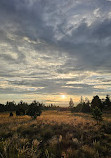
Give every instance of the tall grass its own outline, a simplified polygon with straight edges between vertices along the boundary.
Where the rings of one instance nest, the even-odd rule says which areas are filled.
[[[110,145],[111,137],[111,132],[108,132],[111,127],[111,123],[106,121],[108,121],[106,115],[104,118],[105,122],[101,125],[94,125],[97,123],[91,118],[90,114],[76,113],[73,114],[69,112],[46,111],[42,113],[42,115],[35,120],[28,116],[16,116],[14,113],[14,116],[10,118],[8,113],[1,113],[0,116],[0,157],[13,158],[62,158],[60,157],[69,158],[95,158],[104,157],[111,158],[111,143]]]

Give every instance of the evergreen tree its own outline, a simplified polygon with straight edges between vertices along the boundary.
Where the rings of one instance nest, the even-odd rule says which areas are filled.
[[[103,105],[101,101],[101,100],[97,94],[96,96],[94,96],[91,103],[91,107],[93,108],[97,107],[101,109],[102,112],[103,106]]]
[[[109,107],[111,106],[111,103],[109,95],[106,95],[105,104],[106,105]]]
[[[41,115],[42,111],[42,105],[39,103],[35,101],[33,101],[29,106],[27,111],[27,115],[31,116],[32,118],[36,119],[36,117]]]
[[[102,113],[100,109],[96,106],[97,107],[93,108],[92,113],[93,117],[97,122],[98,125],[99,123],[99,122],[103,120],[102,117]]]

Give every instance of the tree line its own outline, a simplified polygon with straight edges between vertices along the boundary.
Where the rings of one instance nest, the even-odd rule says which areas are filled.
[[[108,110],[111,109],[111,102],[109,94],[108,96],[107,94],[105,99],[100,99],[100,98],[97,94],[96,97],[95,95],[91,101],[88,100],[90,99],[86,98],[87,99],[83,100],[82,96],[80,102],[76,107],[74,107],[74,103],[72,99],[73,98],[70,98],[69,105],[70,110],[73,112],[78,112],[89,113],[93,110],[92,109],[98,108],[102,111],[101,112],[104,110]]]
[[[31,103],[29,105],[27,102],[23,102],[22,99],[17,105],[15,101],[7,101],[6,104],[1,104],[0,102],[0,112],[6,112],[4,111],[10,112],[17,111],[21,109],[22,113],[26,112],[29,108],[29,107],[36,106],[34,105],[39,106],[40,106],[42,110],[56,110],[60,108],[60,107],[53,104],[48,104],[50,105],[44,106],[46,105],[35,100]]]
[[[108,96],[107,94],[105,99],[99,99],[101,98],[97,95],[93,97],[92,101],[88,101],[90,100],[87,98],[84,100],[83,100],[82,96],[80,102],[75,108],[72,98],[70,98],[69,105],[69,107],[65,108],[61,107],[51,104],[47,106],[44,105],[46,104],[40,103],[35,100],[31,103],[29,104],[25,102],[21,101],[17,104],[13,101],[11,102],[7,101],[6,104],[0,104],[0,112],[10,112],[10,116],[13,116],[13,112],[16,112],[16,115],[29,115],[34,118],[37,118],[35,117],[40,116],[43,110],[56,110],[58,111],[71,110],[71,112],[77,112],[90,113],[95,110],[96,113],[98,111],[100,114],[103,110],[107,110],[107,111],[111,109],[111,102],[109,94]]]
[[[34,118],[37,118],[35,117],[40,116],[43,110],[58,110],[59,108],[59,106],[54,106],[56,105],[51,104],[47,106],[44,105],[46,104],[40,103],[35,100],[31,103],[29,105],[27,102],[23,102],[22,99],[17,105],[15,101],[7,101],[6,104],[0,104],[0,112],[9,112],[11,117],[12,115],[13,117],[13,112],[17,113],[16,114],[16,116],[23,115],[28,115]]]

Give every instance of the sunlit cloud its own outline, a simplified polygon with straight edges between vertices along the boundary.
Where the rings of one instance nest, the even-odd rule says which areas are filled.
[[[35,99],[43,102],[47,104],[53,103],[61,105],[65,104],[67,105],[71,96],[76,102],[79,101],[80,96],[87,96],[90,98],[94,95],[99,94],[102,98],[106,93],[111,94],[110,84],[111,86],[111,51],[111,4],[110,0],[93,0],[95,1],[87,0],[65,0],[61,1],[57,0],[56,1],[46,0],[30,0],[24,1],[15,0],[7,1],[1,0],[0,3],[0,75],[0,99],[2,103],[9,99],[17,101],[23,99],[29,102]],[[61,95],[67,96],[62,99]]]

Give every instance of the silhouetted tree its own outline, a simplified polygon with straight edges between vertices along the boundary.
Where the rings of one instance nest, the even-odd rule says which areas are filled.
[[[92,110],[91,109],[89,105],[89,103],[85,103],[85,101],[82,105],[82,107],[81,112],[88,113]]]
[[[82,95],[80,99],[80,104],[83,104],[84,102]]]
[[[75,107],[74,109],[74,103],[71,97],[69,103],[69,108],[71,112],[74,112]]]
[[[110,96],[108,95],[106,95],[106,98],[104,102],[104,106],[110,107],[111,105]]]
[[[16,105],[14,101],[10,102],[7,101],[6,105],[5,106],[5,111],[15,111],[16,107]]]
[[[4,112],[5,111],[5,107],[4,104],[0,104],[0,112]]]
[[[18,109],[22,109],[26,111],[28,109],[28,105],[25,101],[24,103],[22,100],[18,103],[17,108]]]
[[[80,103],[75,107],[74,111],[77,112],[81,112],[82,110],[82,106],[84,105]]]
[[[73,108],[74,107],[74,103],[71,97],[69,103],[69,108]]]
[[[99,123],[99,122],[103,120],[102,115],[102,113],[100,109],[96,106],[97,107],[93,108],[92,113],[93,117],[97,122],[98,125]]]
[[[102,112],[103,106],[103,105],[101,101],[101,100],[97,94],[96,96],[94,96],[91,103],[91,107],[93,108],[97,107],[101,109]]]
[[[27,111],[27,115],[31,116],[32,118],[36,119],[36,117],[41,115],[42,111],[42,106],[39,102],[33,101],[29,106]]]
[[[80,101],[80,102],[74,109],[75,112],[80,112],[89,113],[91,110],[90,103],[88,97],[87,99],[86,97],[84,102],[82,95]]]

